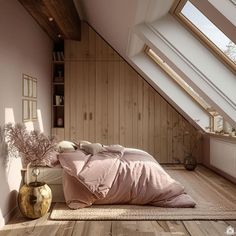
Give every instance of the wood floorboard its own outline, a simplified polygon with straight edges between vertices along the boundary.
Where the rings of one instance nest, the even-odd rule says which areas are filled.
[[[205,236],[218,236],[227,235],[226,232],[228,226],[232,226],[236,233],[236,221],[54,221],[49,219],[49,213],[37,220],[28,220],[22,217],[18,211],[11,220],[0,231],[0,236],[23,236],[27,235],[34,236],[151,236],[162,235],[166,236],[170,235]],[[226,191],[231,193],[233,199],[235,195],[236,190],[235,185],[207,169],[203,167],[197,169],[203,174],[206,175],[216,188],[220,191]]]

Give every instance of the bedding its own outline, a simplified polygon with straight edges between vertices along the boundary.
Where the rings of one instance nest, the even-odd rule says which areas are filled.
[[[146,152],[138,149],[125,148],[119,145],[105,146],[104,150],[93,155],[79,149],[71,153],[63,153],[59,155],[59,160],[63,168],[63,187],[66,203],[70,208],[75,209],[89,206],[93,204],[128,204],[143,205],[148,204],[163,207],[195,207],[195,202],[191,197],[185,193],[184,188],[181,184],[170,177],[153,157]]]

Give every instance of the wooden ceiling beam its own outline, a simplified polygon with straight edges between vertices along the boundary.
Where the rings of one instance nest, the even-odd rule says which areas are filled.
[[[67,39],[80,40],[81,36],[81,24],[79,16],[74,5],[73,0],[18,0],[39,24],[54,41],[58,41],[60,39]]]

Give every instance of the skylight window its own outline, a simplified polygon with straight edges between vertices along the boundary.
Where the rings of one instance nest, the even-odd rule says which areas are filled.
[[[207,111],[210,117],[210,120],[209,127],[205,127],[205,130],[210,132],[235,136],[235,128],[229,125],[229,123],[224,120],[222,116],[203,99],[184,79],[182,79],[180,75],[164,60],[158,55],[149,47],[146,44],[145,49],[145,53],[159,66],[182,88],[185,92],[195,100],[195,102],[199,104],[203,109]],[[227,124],[227,126],[224,125]]]
[[[236,0],[230,0],[235,6],[236,6]]]
[[[181,0],[179,5],[177,7],[174,12],[181,20],[183,22],[195,33],[199,36],[201,40],[213,49],[213,51],[217,53],[220,57],[235,69],[236,69],[236,45],[221,29],[215,25],[200,9],[199,11],[199,6],[197,7],[189,1]],[[217,11],[213,6],[210,7]],[[223,15],[219,15],[219,17],[224,17]],[[203,4],[205,3],[200,3]]]
[[[213,110],[212,109],[208,103],[190,86],[184,81],[178,73],[169,66],[167,62],[166,62],[154,52],[151,48],[147,47],[146,50],[146,52],[159,66],[183,89],[203,108],[209,112]]]

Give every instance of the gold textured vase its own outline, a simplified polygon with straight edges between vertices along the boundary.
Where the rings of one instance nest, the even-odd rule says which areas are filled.
[[[32,182],[27,185],[26,184],[21,187],[19,191],[18,198],[18,205],[21,212],[25,217],[33,219],[39,218],[46,214],[48,211],[50,207],[52,199],[52,195],[50,187],[46,184],[42,182]]]

